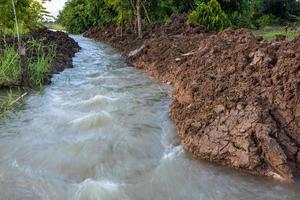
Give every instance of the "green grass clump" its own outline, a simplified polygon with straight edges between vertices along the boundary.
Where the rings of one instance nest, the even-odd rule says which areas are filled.
[[[7,37],[5,36],[17,37],[17,33],[15,29],[16,28],[9,28],[0,26],[0,36],[2,36]],[[20,35],[24,35],[30,32],[31,31],[27,28],[25,28],[21,25],[18,26],[19,33]]]
[[[0,50],[0,85],[4,86],[19,85],[20,81],[20,78],[21,74],[19,64],[19,57],[17,52],[14,48],[7,45],[6,44],[3,50]]]
[[[24,99],[19,97],[22,95],[20,89],[14,90],[10,89],[8,90],[7,90],[0,92],[0,118],[4,117],[15,109],[20,108],[23,104],[24,106]]]
[[[49,58],[45,56],[41,56],[37,61],[37,62],[29,64],[29,80],[31,85],[34,86],[43,86],[47,77],[49,71],[49,67],[48,67],[50,62]]]
[[[52,45],[44,45],[42,40],[30,40],[25,44],[27,52],[27,59],[29,78],[29,84],[30,88],[42,87],[46,82],[49,77],[49,67],[55,55],[55,47]],[[3,49],[0,49],[0,87],[8,88],[16,86],[21,86],[21,71],[19,63],[20,59],[17,51],[15,48],[16,45],[9,45],[4,43]],[[20,93],[21,92],[13,91],[9,90],[0,90],[0,118],[6,115],[13,110],[19,107],[23,104],[23,99]]]
[[[261,36],[265,39],[267,40],[271,40],[275,39],[277,35],[285,35],[288,40],[292,40],[296,37],[300,35],[300,28],[292,30],[284,30],[286,29],[282,27],[280,28],[272,28],[269,30],[257,30],[252,32],[257,36]]]
[[[37,40],[33,40],[26,43],[27,51],[28,49],[27,56],[28,54],[27,60],[29,76],[29,87],[39,87],[43,86],[47,79],[49,74],[49,66],[53,59],[54,58],[55,50],[54,46],[49,45],[47,46],[43,45],[42,41]],[[15,48],[5,44],[4,49],[0,50],[0,87],[20,86],[21,78],[21,71],[19,63],[19,57],[18,53]],[[33,54],[35,56],[29,56]]]
[[[66,29],[62,26],[63,25],[58,24],[52,24],[47,27],[50,29],[61,31]]]

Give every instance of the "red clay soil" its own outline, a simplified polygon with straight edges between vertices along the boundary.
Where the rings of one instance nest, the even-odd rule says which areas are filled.
[[[126,54],[144,44],[144,48],[137,54],[128,58],[130,64],[145,71],[164,82],[169,82],[174,86],[173,99],[171,106],[171,116],[177,126],[177,134],[185,149],[198,159],[203,159],[223,165],[247,171],[251,173],[291,180],[300,173],[300,36],[292,41],[280,39],[269,42],[256,37],[247,29],[233,30],[229,29],[219,33],[205,33],[202,28],[194,29],[185,26],[183,21],[181,33],[177,31],[162,32],[161,30],[168,30],[165,25],[146,33],[146,40],[142,41],[134,38],[130,35],[125,37],[115,36],[115,29],[111,28],[102,29],[92,29],[85,34],[85,36],[109,43]],[[179,22],[169,25],[170,29],[176,27],[176,23],[181,27]]]

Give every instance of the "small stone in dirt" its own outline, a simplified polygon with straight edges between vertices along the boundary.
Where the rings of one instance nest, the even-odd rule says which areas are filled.
[[[217,105],[214,110],[217,114],[221,113],[221,112],[225,111],[225,107],[222,105]]]

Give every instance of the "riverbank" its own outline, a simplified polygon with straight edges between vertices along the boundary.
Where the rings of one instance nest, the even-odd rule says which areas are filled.
[[[80,49],[79,45],[71,38],[66,33],[58,31],[51,31],[45,28],[43,29],[36,30],[22,37],[22,41],[25,46],[26,50],[26,56],[27,64],[38,63],[40,58],[44,60],[42,61],[48,62],[46,68],[46,77],[41,77],[43,84],[49,84],[51,80],[52,74],[58,73],[62,71],[66,68],[72,67],[72,58]],[[1,79],[0,84],[0,88],[4,88],[11,87],[20,86],[20,79],[18,63],[18,56],[11,55],[12,58],[8,58],[6,63],[2,63],[1,65],[4,69],[2,70],[3,74],[0,75],[5,77]],[[10,37],[5,37],[0,40],[0,49],[6,51],[3,49],[12,47],[17,51],[17,42],[16,38]],[[17,70],[8,70],[8,68],[12,69],[14,68]],[[16,65],[16,67],[10,66],[8,65]],[[12,52],[13,54],[17,52]]]
[[[290,180],[300,172],[300,81],[300,36],[289,42],[282,37],[272,41],[265,41],[260,37],[256,37],[249,31],[245,29],[235,30],[228,30],[218,33],[207,33],[202,27],[194,28],[187,27],[185,17],[174,17],[169,25],[156,24],[145,31],[144,40],[139,39],[129,32],[117,37],[115,27],[108,27],[104,29],[92,29],[83,34],[87,37],[108,43],[119,50],[125,55],[129,55],[128,60],[129,64],[144,70],[152,76],[166,83],[172,84],[174,88],[171,109],[171,116],[177,128],[177,135],[185,149],[198,159],[203,159],[223,165],[244,170],[255,174]]]
[[[57,31],[57,32],[44,29],[39,29],[28,34],[22,37],[22,41],[26,49],[26,62],[30,70],[29,77],[29,87],[33,88],[42,86],[51,83],[51,79],[52,75],[60,72],[67,68],[72,67],[72,58],[80,48],[76,41],[69,37],[66,33]],[[0,117],[4,116],[12,110],[23,105],[23,97],[25,97],[29,88],[23,88],[21,81],[21,71],[19,65],[19,58],[17,52],[17,42],[16,38],[10,37],[3,37],[0,41]]]

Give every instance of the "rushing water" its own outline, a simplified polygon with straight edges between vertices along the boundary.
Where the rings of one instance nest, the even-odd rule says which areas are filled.
[[[5,119],[0,120],[0,200],[203,200],[215,200],[294,199],[300,199],[300,189],[299,184],[285,184],[274,181],[247,175],[242,173],[205,163],[190,160],[180,146],[176,146],[175,131],[168,114],[170,100],[168,96],[171,88],[151,80],[142,72],[127,66],[121,56],[107,45],[96,43],[88,39],[77,36],[75,38],[83,48],[74,59],[74,68],[66,70],[53,78],[53,84],[45,89],[44,93],[37,92],[30,95],[24,108]]]

